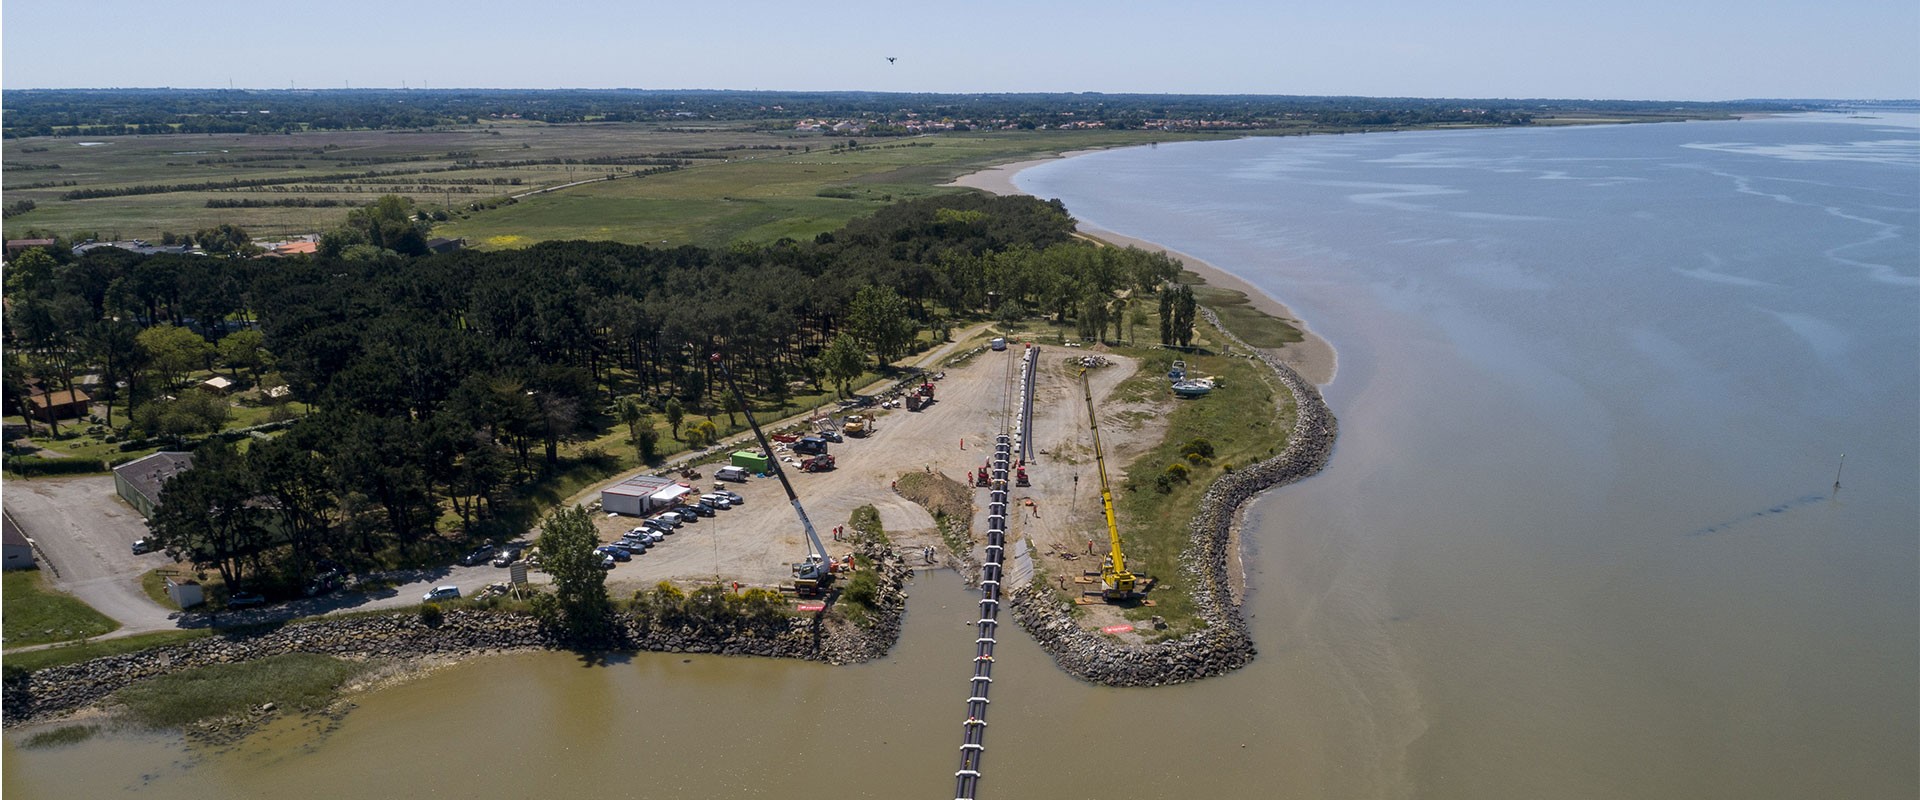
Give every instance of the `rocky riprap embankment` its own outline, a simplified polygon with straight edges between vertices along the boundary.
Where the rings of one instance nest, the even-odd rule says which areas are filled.
[[[185,643],[40,670],[25,675],[7,674],[0,704],[6,726],[54,717],[97,702],[123,687],[155,676],[215,664],[240,662],[289,653],[315,653],[354,659],[398,661],[522,650],[567,649],[567,645],[548,634],[532,616],[517,612],[459,609],[447,611],[438,625],[429,625],[413,612],[289,624],[266,632],[231,633]],[[629,613],[616,614],[616,629],[606,649],[746,655],[823,661],[836,664],[870,661],[884,656],[898,639],[905,605],[904,584],[913,572],[902,559],[876,547],[867,550],[881,576],[876,608],[863,626],[817,614],[786,616],[764,623],[744,621],[705,626],[644,624]]]
[[[1289,366],[1244,343],[1222,327],[1211,309],[1200,309],[1210,323],[1271,368],[1294,397],[1298,414],[1286,448],[1274,457],[1227,474],[1215,481],[1201,500],[1190,523],[1190,544],[1179,560],[1204,628],[1180,638],[1146,645],[1127,645],[1080,627],[1070,615],[1069,608],[1042,584],[1019,587],[1011,596],[1016,619],[1067,672],[1089,682],[1118,686],[1147,686],[1180,683],[1225,673],[1250,663],[1256,652],[1233,592],[1230,571],[1233,523],[1240,506],[1263,490],[1301,480],[1322,470],[1332,451],[1338,426],[1316,388]]]

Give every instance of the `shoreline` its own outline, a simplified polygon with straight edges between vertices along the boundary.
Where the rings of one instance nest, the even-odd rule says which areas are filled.
[[[1204,284],[1243,293],[1256,310],[1291,324],[1300,330],[1304,340],[1278,349],[1261,349],[1291,366],[1314,385],[1329,385],[1337,375],[1338,354],[1330,342],[1316,333],[1283,302],[1239,276],[1205,260],[1151,241],[1119,233],[1082,222],[1077,229],[1085,236],[1119,247],[1130,246],[1167,255],[1183,262],[1184,267],[1200,276]],[[1009,163],[964,175],[945,185],[975,189],[998,195],[1030,195],[1012,182],[1019,173],[1037,165],[1096,152],[1101,150],[1077,150],[1064,152],[1056,156]]]

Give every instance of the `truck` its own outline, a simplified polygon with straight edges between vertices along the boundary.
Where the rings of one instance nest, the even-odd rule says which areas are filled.
[[[860,415],[849,415],[843,425],[843,431],[847,436],[864,437],[871,431],[867,418]]]
[[[802,455],[817,455],[826,453],[828,449],[828,443],[824,438],[815,436],[806,436],[793,441],[790,447],[794,453]]]

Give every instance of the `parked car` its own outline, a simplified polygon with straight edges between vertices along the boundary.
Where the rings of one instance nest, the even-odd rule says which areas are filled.
[[[654,532],[664,534],[671,534],[675,529],[673,524],[677,524],[677,520],[673,523],[655,519],[649,519],[636,529],[647,532]]]
[[[433,602],[461,598],[461,593],[457,586],[450,585],[436,586],[423,596],[423,602]]]
[[[616,560],[612,555],[605,553],[600,553],[600,566],[604,569],[613,569],[616,565]]]
[[[604,545],[597,548],[597,551],[612,557],[617,561],[628,561],[631,557],[631,553],[625,549],[615,545]]]
[[[682,522],[682,521],[677,511],[667,511],[646,521],[652,523],[657,527],[663,527],[668,530],[676,529]]]
[[[737,493],[730,490],[716,490],[716,494],[727,496],[734,505],[740,505],[744,504],[744,497]]]
[[[730,509],[733,503],[730,497],[717,493],[710,493],[702,496],[703,503],[710,503],[720,509]]]
[[[699,521],[700,515],[695,511],[688,507],[682,507],[674,512],[679,518],[682,523],[694,523]]]
[[[820,431],[817,435],[818,437],[832,443],[844,443],[844,437],[840,431],[835,429],[830,428]]]
[[[519,559],[521,553],[521,549],[517,547],[509,547],[501,550],[492,561],[492,565],[496,567],[507,567]]]
[[[704,499],[695,504],[687,506],[688,509],[700,516],[710,517],[716,515],[718,509],[717,505]]]
[[[629,551],[630,555],[637,555],[645,553],[650,548],[652,543],[644,538],[637,537],[635,538],[623,538],[615,542],[614,545],[625,549]]]
[[[227,608],[242,608],[262,605],[266,603],[266,599],[262,594],[251,592],[240,592],[229,596],[226,604]]]
[[[460,564],[467,566],[474,566],[484,563],[494,554],[496,549],[492,544],[478,547],[461,557]]]
[[[640,535],[645,537],[650,544],[656,544],[665,541],[665,533],[657,530],[649,530],[644,532]]]
[[[136,555],[148,553],[155,549],[155,543],[151,537],[142,537],[131,543],[131,552]]]

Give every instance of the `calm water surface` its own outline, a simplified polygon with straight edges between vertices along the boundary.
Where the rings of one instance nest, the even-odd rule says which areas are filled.
[[[1248,536],[1258,661],[1227,678],[1160,690],[1103,690],[1069,681],[1012,628],[1001,650],[983,792],[989,797],[1912,798],[1920,788],[1920,266],[1920,119],[1823,117],[1719,123],[1251,140],[1107,152],[1030,169],[1019,183],[1099,226],[1161,242],[1239,273],[1283,299],[1340,350],[1339,376],[1327,390],[1343,434],[1330,470],[1255,504]],[[7,735],[4,790],[9,797],[316,797],[320,796],[949,797],[969,655],[970,597],[950,574],[918,581],[903,642],[890,662],[850,668],[645,653],[595,666],[555,653],[485,659],[372,695],[330,735],[291,723],[223,753],[192,750],[167,737],[114,736],[66,748],[25,752]]]

